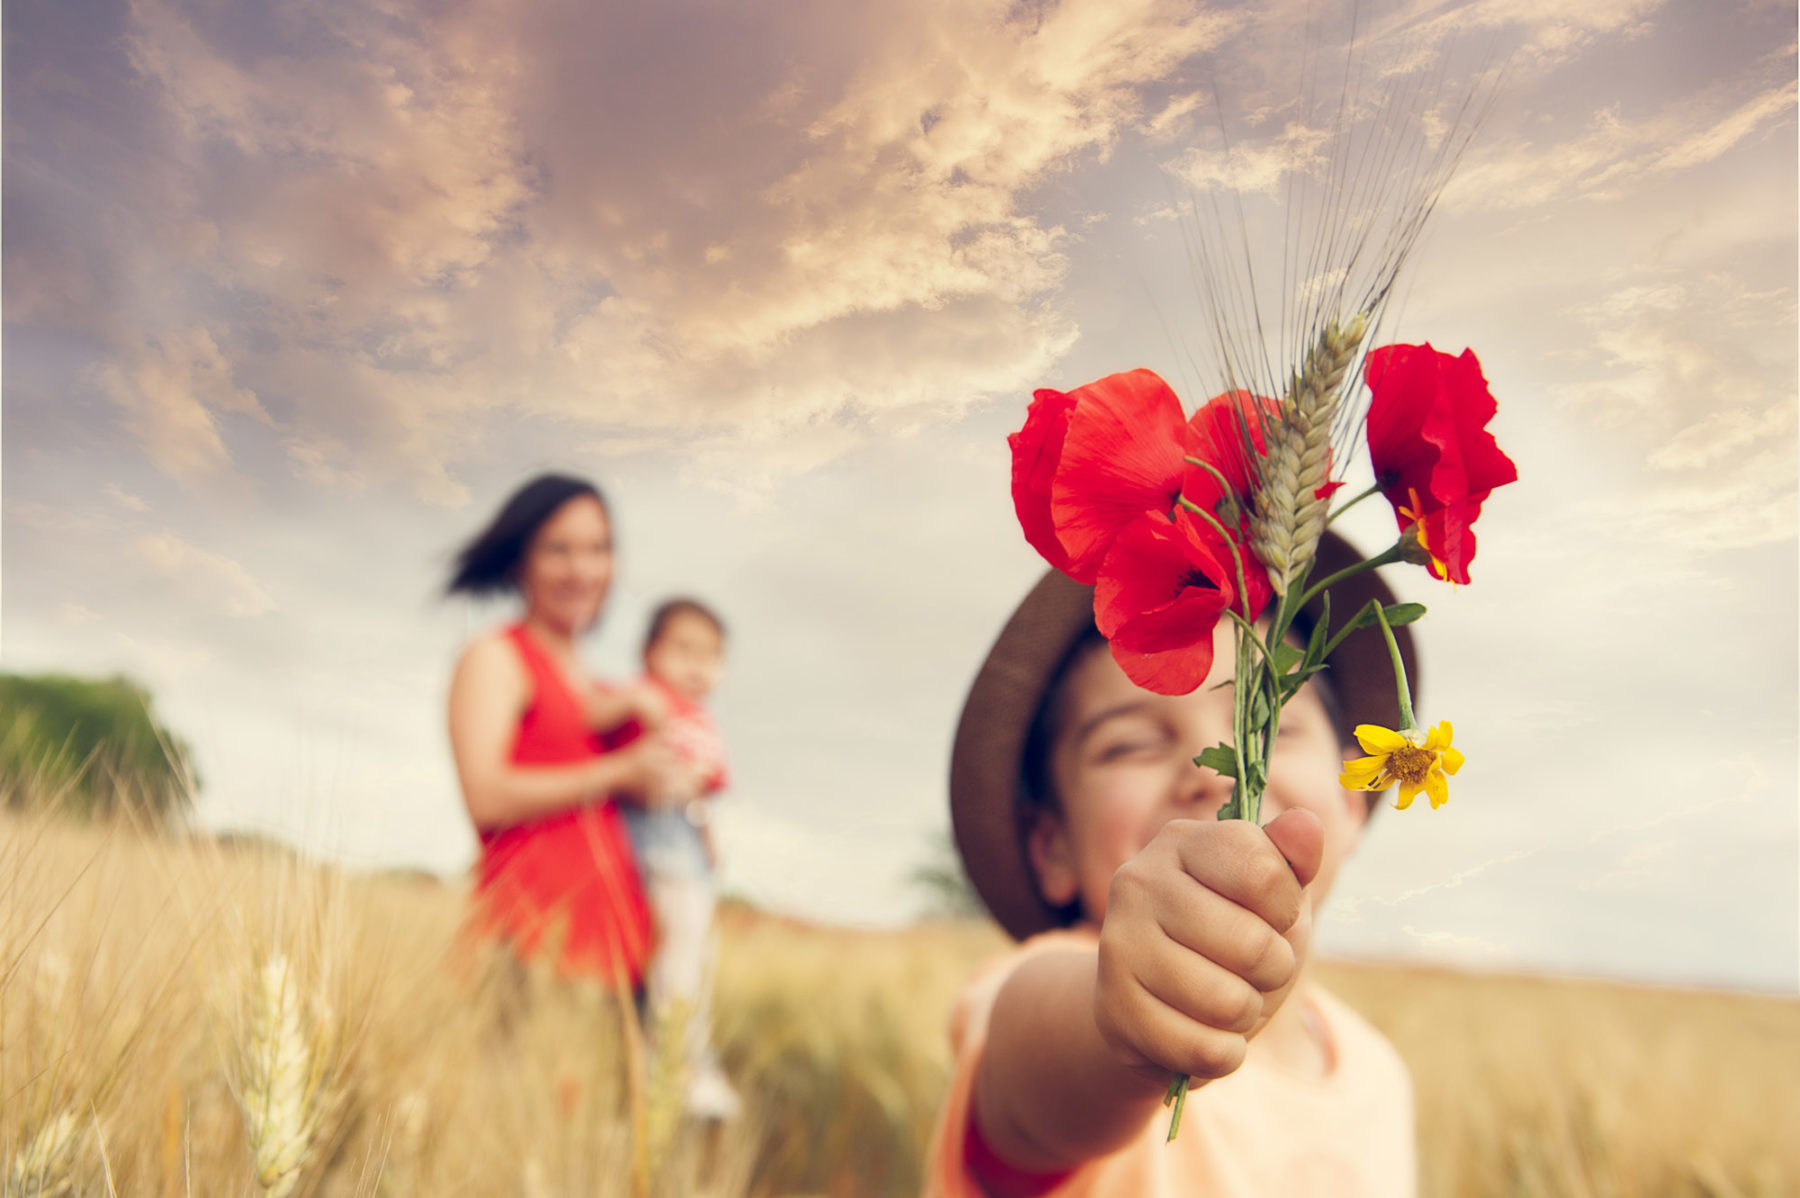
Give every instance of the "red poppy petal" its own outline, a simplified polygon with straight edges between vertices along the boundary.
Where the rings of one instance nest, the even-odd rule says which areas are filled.
[[[1180,402],[1164,381],[1147,369],[1112,375],[1076,390],[1059,466],[1052,481],[1050,510],[1056,536],[1070,559],[1065,571],[1079,582],[1092,582],[1113,540],[1126,525],[1146,511],[1170,512],[1179,493],[1183,474],[1182,445],[1183,416]]]
[[[1189,569],[1188,547],[1182,543],[1176,524],[1151,513],[1143,513],[1116,536],[1095,580],[1094,608],[1097,627],[1103,636],[1111,637],[1125,624],[1148,610],[1157,610],[1176,600],[1181,590],[1181,580]]]
[[[1465,584],[1476,546],[1472,525],[1491,489],[1517,479],[1516,467],[1485,428],[1498,409],[1472,350],[1454,358],[1426,344],[1385,346],[1370,352],[1364,371],[1372,393],[1367,428],[1372,463],[1383,492],[1395,506],[1397,524],[1403,530],[1417,523],[1425,547],[1433,555],[1432,574]]]
[[[1208,462],[1222,474],[1240,499],[1250,494],[1256,474],[1253,457],[1266,452],[1266,431],[1278,418],[1278,402],[1241,390],[1218,395],[1201,407],[1185,427],[1184,455]],[[1209,508],[1223,493],[1210,471],[1189,465],[1185,494]]]
[[[1437,460],[1436,446],[1419,436],[1431,409],[1437,378],[1435,351],[1428,346],[1392,345],[1373,349],[1367,356],[1363,373],[1372,395],[1365,428],[1373,469],[1385,492],[1392,498],[1392,488],[1404,480],[1419,486]]]
[[[1176,695],[1192,693],[1205,682],[1213,663],[1212,624],[1207,624],[1204,639],[1178,649],[1148,652],[1138,650],[1119,640],[1109,642],[1112,656],[1126,675],[1139,687],[1159,694]]]
[[[1070,414],[1076,402],[1073,396],[1050,389],[1036,390],[1023,427],[1007,438],[1012,454],[1012,494],[1019,522],[1027,540],[1052,567],[1066,571],[1069,556],[1056,536],[1050,512],[1051,483],[1062,454]]]
[[[1184,513],[1173,522],[1149,513],[1126,527],[1116,539],[1099,572],[1095,588],[1096,623],[1111,644],[1114,657],[1134,683],[1166,695],[1186,693],[1198,686],[1211,668],[1213,628],[1234,595],[1231,587],[1218,581],[1225,565],[1195,535],[1191,520]]]

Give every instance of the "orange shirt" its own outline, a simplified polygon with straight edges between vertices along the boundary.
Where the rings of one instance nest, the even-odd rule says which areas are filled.
[[[1258,1057],[1254,1042],[1244,1065],[1233,1074],[1189,1092],[1178,1139],[1166,1143],[1167,1112],[1161,1109],[1138,1137],[1112,1154],[1083,1164],[1045,1193],[1063,1198],[1409,1198],[1417,1189],[1411,1082],[1404,1064],[1384,1036],[1323,989],[1312,987],[1289,998],[1312,1003],[1334,1048],[1335,1068],[1322,1080],[1289,1075]],[[983,1193],[965,1163],[974,1086],[993,1003],[1013,967],[1039,951],[1097,944],[1091,930],[1058,930],[1037,935],[962,990],[952,1014],[953,1078],[927,1163],[927,1198],[980,1198]]]

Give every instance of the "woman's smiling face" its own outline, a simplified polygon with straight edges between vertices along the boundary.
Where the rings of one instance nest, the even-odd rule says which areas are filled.
[[[610,522],[602,502],[590,495],[579,495],[562,504],[533,534],[517,579],[529,613],[544,623],[573,634],[592,626],[598,619],[608,593],[614,568]]]
[[[1102,642],[1094,642],[1071,662],[1056,693],[1046,774],[1054,794],[1053,811],[1042,816],[1029,841],[1043,897],[1054,907],[1079,899],[1087,921],[1102,922],[1112,875],[1173,819],[1213,819],[1231,794],[1231,781],[1192,762],[1204,748],[1231,740],[1232,692],[1229,686],[1234,658],[1232,629],[1222,621],[1215,633],[1215,671],[1197,691],[1183,696],[1164,696],[1140,689],[1127,678]],[[1367,813],[1366,796],[1338,784],[1344,752],[1324,703],[1310,684],[1283,708],[1260,819],[1264,823],[1289,808],[1304,807],[1319,817],[1326,831],[1323,861],[1313,888],[1318,903],[1329,891],[1339,863],[1356,847]]]

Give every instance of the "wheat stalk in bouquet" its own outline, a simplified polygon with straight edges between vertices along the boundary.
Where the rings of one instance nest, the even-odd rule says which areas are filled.
[[[1219,393],[1190,417],[1165,382],[1146,369],[1112,376],[1071,392],[1037,391],[1024,427],[1012,437],[1014,498],[1026,537],[1052,565],[1094,588],[1095,622],[1127,677],[1148,690],[1177,695],[1199,688],[1212,670],[1213,630],[1222,618],[1235,626],[1232,738],[1195,759],[1235,782],[1220,818],[1258,819],[1281,709],[1356,628],[1379,627],[1395,671],[1400,728],[1358,727],[1355,734],[1369,756],[1346,767],[1343,785],[1371,791],[1399,784],[1399,808],[1424,790],[1438,807],[1461,760],[1446,720],[1427,733],[1417,727],[1393,627],[1425,613],[1420,604],[1370,605],[1332,627],[1329,589],[1351,574],[1403,560],[1425,566],[1438,578],[1466,584],[1481,502],[1517,472],[1484,428],[1496,409],[1472,351],[1455,358],[1424,344],[1368,347],[1385,320],[1402,269],[1492,96],[1492,71],[1446,110],[1436,91],[1396,74],[1372,103],[1359,94],[1352,69],[1334,115],[1329,152],[1313,172],[1295,171],[1285,196],[1279,316],[1266,315],[1242,197],[1224,187],[1195,196],[1190,241]],[[1389,549],[1323,580],[1311,578],[1319,540],[1335,515],[1378,491],[1394,506],[1399,536]],[[1365,435],[1376,484],[1332,510],[1360,433]],[[1189,1079],[1179,1075],[1170,1085],[1171,1139],[1177,1132]],[[1317,599],[1325,609],[1301,644],[1290,642],[1297,618]]]

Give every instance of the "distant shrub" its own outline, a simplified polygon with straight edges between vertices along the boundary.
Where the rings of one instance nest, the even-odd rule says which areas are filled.
[[[12,808],[49,806],[84,819],[134,813],[160,824],[186,815],[198,786],[188,744],[156,721],[149,692],[127,678],[89,679],[59,674],[27,675],[0,673],[0,801]]]

